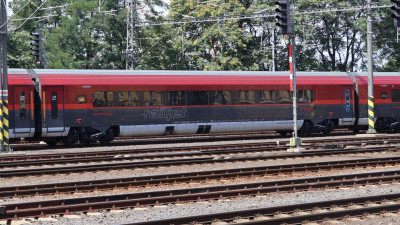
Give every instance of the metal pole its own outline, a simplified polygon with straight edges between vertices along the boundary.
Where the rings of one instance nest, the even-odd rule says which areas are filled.
[[[294,138],[296,138],[298,137],[297,128],[297,103],[296,98],[297,100],[296,87],[296,79],[295,60],[295,47],[296,47],[294,38],[295,39],[294,35],[292,35],[291,45],[290,43],[289,48],[289,54],[290,74],[290,91],[292,91],[293,95],[293,122],[294,126],[293,129],[294,133]]]
[[[45,34],[44,39],[44,43],[43,41],[44,47],[44,69],[47,69],[47,55],[46,40],[47,36]]]
[[[367,44],[368,66],[368,121],[369,127],[367,133],[369,134],[373,134],[377,133],[375,129],[374,112],[374,105],[373,72],[373,60],[372,56],[373,52],[372,45],[372,27],[371,6],[371,0],[367,0]]]
[[[3,102],[3,74],[4,76],[3,67],[3,57],[0,57],[1,62],[0,63],[0,72],[1,76],[0,85],[0,139],[1,149],[0,151],[5,151],[4,147],[3,128]],[[1,0],[0,4],[0,8],[1,12],[0,21],[1,24],[4,24],[3,16],[5,9],[3,6],[3,2]],[[3,50],[4,35],[2,34],[0,34],[0,42],[1,40],[0,46],[0,50],[2,56]],[[3,28],[1,28],[0,31],[3,31]]]
[[[9,151],[9,132],[8,134],[9,128],[9,124],[8,97],[8,76],[7,53],[7,24],[2,27],[1,32],[2,30],[2,52],[3,60],[2,86],[2,98],[3,124],[3,143],[2,150],[5,151]],[[6,8],[6,0],[1,0],[2,14],[2,24],[3,24],[7,21]]]
[[[289,55],[290,77],[290,90],[292,91],[293,95],[293,126],[294,124],[293,131],[293,136],[290,141],[290,146],[291,150],[289,151],[302,151],[301,147],[300,149],[301,143],[301,138],[298,137],[297,126],[297,99],[296,76],[296,51],[295,32],[295,28],[294,13],[293,15],[292,11],[294,8],[294,0],[291,1],[290,14],[289,12],[290,19],[288,18],[289,23],[288,27],[290,36],[289,41],[291,41],[291,44],[289,46]]]
[[[272,71],[275,71],[275,29],[272,29]]]

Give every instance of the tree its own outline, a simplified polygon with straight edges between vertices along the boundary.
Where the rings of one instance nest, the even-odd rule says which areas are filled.
[[[181,61],[187,62],[189,69],[202,70],[254,70],[258,69],[253,57],[250,57],[254,49],[249,48],[251,45],[252,35],[249,31],[248,20],[228,20],[215,23],[191,23],[185,24],[177,29],[181,34],[175,40],[181,44]],[[236,15],[251,14],[254,10],[250,8],[252,1],[241,1],[237,0],[227,1],[215,1],[214,3],[200,2],[191,0],[187,1],[181,0],[173,0],[170,5],[171,10],[168,16],[171,19],[181,19],[184,17],[196,17],[200,18],[211,17],[215,17],[227,15]]]

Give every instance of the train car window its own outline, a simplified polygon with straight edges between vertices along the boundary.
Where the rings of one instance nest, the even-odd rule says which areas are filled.
[[[139,104],[139,92],[131,91],[129,93],[128,91],[129,101],[129,105],[132,106],[138,106]]]
[[[382,92],[381,95],[382,100],[383,99],[387,99],[388,95],[387,97],[387,92]]]
[[[130,102],[131,92],[125,91],[123,92],[118,92],[118,106],[122,106],[124,107],[131,106],[131,100]]]
[[[53,119],[56,119],[58,116],[58,103],[57,94],[56,92],[52,92],[51,95],[51,114]]]
[[[136,93],[135,91],[135,96],[132,96],[132,101],[137,101],[137,106],[144,106],[144,92],[142,91],[137,91]],[[132,93],[133,95],[133,92]]]
[[[259,92],[259,103],[262,104],[275,104],[275,91],[271,90],[262,90],[260,91]]]
[[[278,103],[281,104],[288,104],[292,103],[291,96],[291,92],[288,90],[278,90],[277,93],[278,99]]]
[[[314,101],[313,94],[313,90],[298,90],[297,93],[297,98],[299,103],[313,103]]]
[[[245,90],[247,91],[239,91],[239,102],[237,103],[242,104],[255,104],[255,91],[249,91]]]
[[[392,89],[392,102],[400,102],[400,89]]]
[[[106,99],[106,106],[109,107],[113,107],[114,105],[114,98],[113,100],[114,95],[113,92],[109,91],[110,92],[105,92],[106,94],[105,93]]]
[[[212,94],[212,100],[211,105],[230,105],[231,103],[231,96],[230,91],[213,91]]]
[[[233,105],[234,105],[238,104],[239,100],[239,91],[230,91],[231,103]]]
[[[25,120],[26,118],[26,99],[25,92],[20,92],[20,111],[19,116],[21,120]]]
[[[193,91],[191,94],[191,105],[208,105],[208,91]]]
[[[83,104],[87,103],[87,99],[86,95],[78,95],[77,98],[77,104]]]
[[[145,91],[144,94],[144,105],[147,106],[161,106],[162,104],[162,92],[160,91]]]
[[[170,106],[179,106],[186,105],[186,92],[184,91],[169,91],[171,92],[167,92],[167,105]]]
[[[309,96],[310,102],[310,103],[314,103],[314,90],[309,90],[310,92]]]
[[[106,101],[105,92],[101,91],[97,92],[93,92],[92,94],[93,98],[93,107],[105,107],[106,105]]]
[[[212,96],[212,100],[211,105],[223,105],[224,100],[223,96],[223,92],[221,91],[213,91]]]

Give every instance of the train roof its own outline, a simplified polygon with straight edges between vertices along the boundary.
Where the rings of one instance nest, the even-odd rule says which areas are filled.
[[[8,73],[8,84],[11,85],[25,85],[32,86],[33,84],[33,82],[30,76],[26,73],[27,74],[22,74]]]
[[[35,69],[34,71],[38,76],[42,85],[50,86],[81,85],[111,85],[122,86],[127,85],[150,86],[154,87],[171,85],[188,87],[216,85],[217,86],[248,86],[273,85],[289,85],[289,71],[274,72],[268,71],[170,71],[148,70],[71,70]],[[352,85],[353,83],[346,72],[297,72],[297,84],[302,85]],[[378,85],[391,84],[400,84],[400,72],[386,73],[374,73],[374,83]],[[10,82],[31,82],[27,70],[23,69],[9,69],[9,74],[13,81]],[[367,73],[362,72],[360,73],[352,73],[360,84],[368,84],[368,80]]]
[[[400,85],[400,72],[376,72],[373,74],[374,84],[377,85]],[[368,85],[368,74],[365,72],[361,72],[363,73],[353,73],[355,78],[356,78],[358,84],[367,85]]]
[[[225,71],[149,71],[105,70],[42,70],[34,70],[39,78],[42,85],[49,85],[53,86],[66,85],[117,85],[160,86],[172,85],[187,86],[203,86],[210,85],[233,86],[254,86],[270,84],[271,85],[289,85],[289,72],[249,71],[251,72]],[[321,84],[325,85],[338,84],[353,84],[350,78],[344,73],[320,72],[297,72],[297,83],[301,85],[312,85]],[[24,69],[10,69],[10,73],[27,73]]]

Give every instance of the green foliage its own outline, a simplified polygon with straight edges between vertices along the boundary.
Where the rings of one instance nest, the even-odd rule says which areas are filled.
[[[34,68],[35,66],[35,61],[30,49],[32,46],[25,40],[29,40],[30,36],[30,33],[26,32],[17,32],[17,33],[11,36],[8,40],[8,63],[9,67],[14,68]]]

